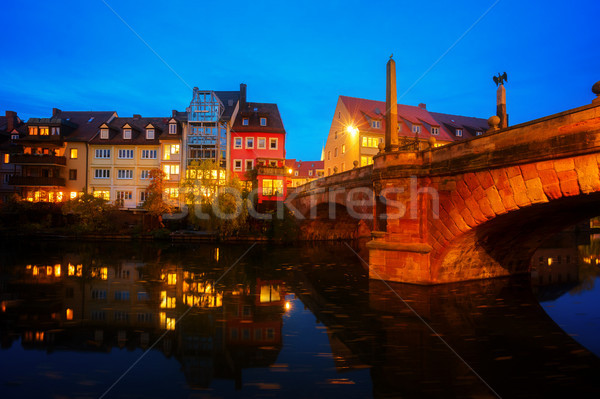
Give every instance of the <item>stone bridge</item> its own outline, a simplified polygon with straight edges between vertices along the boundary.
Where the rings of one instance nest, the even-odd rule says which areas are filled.
[[[302,230],[306,238],[354,238],[371,234],[372,240],[366,244],[369,251],[369,270],[371,278],[421,284],[432,284],[509,275],[528,271],[530,258],[544,237],[587,218],[600,215],[600,103],[596,99],[592,104],[518,125],[490,132],[482,136],[436,148],[410,152],[387,149],[376,155],[372,166],[359,168],[314,181],[299,188],[290,201],[304,216]]]

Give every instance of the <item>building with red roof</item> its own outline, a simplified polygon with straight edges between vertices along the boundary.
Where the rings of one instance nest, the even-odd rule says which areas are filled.
[[[293,159],[286,159],[286,167],[288,176],[287,181],[288,192],[292,189],[324,176],[324,161],[304,161]]]
[[[276,103],[267,103],[247,102],[246,93],[246,84],[241,84],[240,89],[239,111],[235,115],[231,130],[231,145],[229,150],[230,168],[233,174],[246,183],[247,188],[251,187],[258,190],[258,203],[277,201],[282,201],[286,195],[285,141],[286,132]]]
[[[356,166],[365,166],[372,163],[372,157],[379,152],[378,145],[384,141],[386,108],[385,102],[344,96],[339,96],[326,144],[324,154],[324,162],[325,176],[351,169]],[[425,105],[413,106],[398,104],[398,131],[400,148],[423,149],[431,137],[435,139],[435,147],[484,134],[488,126],[486,119],[438,113],[428,111]]]

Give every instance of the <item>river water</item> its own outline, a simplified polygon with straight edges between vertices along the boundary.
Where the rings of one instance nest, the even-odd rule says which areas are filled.
[[[369,280],[364,266],[350,247],[344,243],[289,246],[241,244],[74,243],[57,241],[1,243],[0,269],[0,398],[145,398],[178,397],[200,398],[263,397],[309,398],[322,397],[598,397],[600,369],[600,284],[597,261],[600,246],[595,238],[586,245],[550,245],[533,256],[533,277],[489,280],[430,287],[422,287]]]

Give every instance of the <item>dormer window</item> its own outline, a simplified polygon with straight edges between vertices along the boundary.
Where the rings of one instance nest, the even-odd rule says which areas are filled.
[[[266,126],[267,124],[267,118],[265,117],[261,117],[260,120],[260,126]]]
[[[412,126],[412,132],[417,134],[421,133],[421,126],[416,124]]]
[[[60,135],[60,127],[52,127],[51,130],[52,135]]]
[[[155,130],[153,129],[146,129],[146,139],[149,140],[153,140],[155,137]]]
[[[476,131],[476,136],[480,136],[484,133],[482,131]]]
[[[249,119],[247,118],[242,118],[242,125],[244,126],[248,126],[249,122]]]
[[[381,126],[381,121],[377,120],[372,120],[371,123],[371,127],[374,128],[380,128]]]
[[[123,139],[131,139],[132,135],[132,130],[129,128],[125,128],[127,129],[123,129]]]
[[[17,134],[12,134],[11,136],[11,140],[14,140],[12,141],[19,139],[19,135]]]
[[[49,134],[49,128],[47,127],[40,127],[39,130],[39,135],[41,135],[48,136]]]
[[[38,133],[38,127],[36,126],[30,126],[29,129],[29,135],[37,135]]]
[[[105,128],[104,128],[100,130],[100,138],[103,139],[108,139],[109,137],[109,129]]]
[[[177,125],[174,123],[170,123],[169,126],[169,134],[176,134],[177,132]]]
[[[456,129],[456,137],[462,137],[463,133],[462,129]]]
[[[439,135],[439,127],[432,127],[431,130],[431,134],[434,135]]]

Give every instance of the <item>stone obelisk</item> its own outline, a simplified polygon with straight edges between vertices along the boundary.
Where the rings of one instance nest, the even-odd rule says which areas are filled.
[[[504,85],[500,83],[497,90],[497,115],[500,119],[499,129],[502,129],[508,127],[508,119],[506,105],[506,91]]]
[[[398,148],[398,121],[397,104],[396,71],[395,62],[390,55],[389,61],[387,62],[386,85],[386,90],[385,137],[385,152],[396,151]]]

